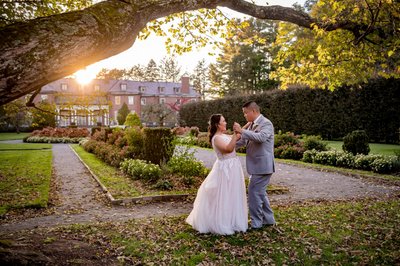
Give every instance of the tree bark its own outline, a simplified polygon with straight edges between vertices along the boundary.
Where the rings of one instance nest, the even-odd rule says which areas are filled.
[[[26,22],[13,24],[0,29],[0,105],[4,104],[32,92],[53,81],[64,77],[86,66],[117,54],[131,47],[139,33],[148,22],[174,13],[207,8],[213,9],[219,6],[227,7],[233,10],[259,18],[285,21],[309,28],[315,21],[305,13],[289,8],[278,6],[259,6],[240,0],[107,0],[80,11],[70,12],[31,20]]]

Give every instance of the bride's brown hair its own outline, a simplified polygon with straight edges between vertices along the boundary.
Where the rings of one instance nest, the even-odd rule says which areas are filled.
[[[222,116],[221,114],[212,114],[210,118],[208,124],[208,130],[209,142],[211,143],[213,137],[217,131],[218,125]]]

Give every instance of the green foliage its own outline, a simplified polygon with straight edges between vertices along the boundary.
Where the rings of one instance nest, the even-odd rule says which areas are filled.
[[[24,98],[21,98],[0,106],[0,130],[8,131],[11,129],[19,132],[21,127],[25,126],[30,125],[30,116]]]
[[[321,137],[320,136],[316,136],[310,135],[312,136],[306,136],[302,139],[304,148],[307,150],[312,150],[314,149],[318,151],[325,151],[327,150],[327,146],[326,143],[323,142]]]
[[[141,127],[142,125],[142,124],[139,117],[137,113],[136,112],[134,113],[129,113],[126,118],[124,125],[132,127],[136,126]]]
[[[400,161],[397,156],[379,155],[370,154],[372,155],[357,154],[355,157],[351,152],[336,151],[338,150],[323,151],[309,150],[303,153],[302,161],[310,163],[314,163],[332,166],[348,168],[353,169],[358,169],[367,171],[371,171],[382,174],[394,173],[398,173],[400,170]]]
[[[130,111],[126,103],[124,102],[120,109],[118,110],[117,119],[119,125],[123,125],[126,120],[127,117],[130,112]]]
[[[174,154],[172,158],[168,161],[167,166],[168,170],[172,173],[181,175],[185,178],[183,180],[185,184],[189,186],[193,184],[194,180],[189,177],[205,177],[209,173],[209,169],[204,166],[202,162],[199,161],[195,158],[194,151],[191,151],[189,146],[183,145],[179,145],[181,146],[176,146]]]
[[[227,128],[232,128],[233,122],[238,122],[242,125],[246,124],[241,107],[246,101],[253,100],[260,105],[262,113],[271,120],[276,131],[292,132],[296,134],[319,135],[324,139],[334,139],[343,138],[347,133],[361,128],[367,131],[371,142],[399,143],[398,131],[400,123],[400,97],[400,79],[380,79],[355,87],[345,87],[339,88],[332,92],[320,89],[298,88],[289,89],[285,91],[277,90],[249,96],[227,97],[216,100],[185,104],[181,108],[179,115],[181,126],[198,126],[200,131],[207,132],[207,120],[214,113],[222,113],[227,120]]]
[[[399,5],[393,1],[349,1],[319,0],[311,8],[310,15],[320,22],[321,27],[314,25],[313,29],[306,29],[290,23],[279,23],[278,36],[275,44],[279,50],[278,54],[274,61],[277,66],[276,70],[271,76],[281,81],[281,85],[284,89],[293,84],[303,84],[315,88],[319,87],[333,89],[345,85],[354,85],[364,82],[373,77],[393,78],[399,78],[399,55],[398,50],[400,45],[398,28],[399,24]],[[354,31],[340,30],[326,31],[324,28],[327,23],[339,24],[343,23],[350,24],[364,24],[363,28],[359,27]]]
[[[278,134],[275,134],[274,143],[274,155],[276,158],[289,159],[293,159],[298,160],[302,158],[305,150],[303,146],[303,143],[299,141],[299,136],[295,135],[293,134],[295,133],[289,132],[283,133],[279,131]]]
[[[52,104],[46,101],[42,101],[35,105],[40,109],[35,109],[34,107],[31,111],[32,115],[32,123],[31,127],[34,129],[41,129],[45,127],[55,127],[56,123],[56,108],[55,104]]]
[[[175,122],[176,120],[175,112],[164,104],[146,104],[142,109],[142,116],[145,122],[157,122],[159,126],[163,126],[164,122]]]
[[[35,18],[53,15],[75,10],[79,10],[89,6],[92,4],[92,0],[77,0],[73,1],[67,0],[43,0],[39,1],[0,1],[0,10],[2,15],[0,18],[0,27],[13,23],[27,20]]]
[[[162,172],[160,166],[155,164],[149,163],[146,161],[138,159],[130,159],[128,160],[124,160],[120,165],[121,170],[133,177],[135,179],[142,179],[146,181],[154,182],[158,180],[161,176]]]
[[[364,130],[357,130],[350,133],[344,137],[343,142],[343,147],[342,145],[343,150],[351,153],[354,155],[359,154],[363,154],[367,155],[368,154],[370,150],[369,145],[369,140],[368,136]]]
[[[226,42],[223,44],[222,53],[217,59],[217,63],[210,69],[210,81],[214,92],[221,96],[242,94],[259,92],[274,88],[277,84],[269,78],[269,74],[272,68],[271,61],[276,52],[271,48],[271,44],[275,41],[277,24],[275,22],[251,18],[244,20],[237,20],[228,26]]]
[[[130,128],[125,129],[125,137],[127,140],[128,145],[130,148],[136,159],[137,158],[141,158],[143,152],[144,138],[143,131],[138,127],[134,127]]]
[[[173,154],[175,146],[173,142],[174,138],[172,131],[168,128],[144,128],[143,131],[144,135],[143,144],[143,159],[150,162],[157,164],[165,163],[169,161],[169,160]]]

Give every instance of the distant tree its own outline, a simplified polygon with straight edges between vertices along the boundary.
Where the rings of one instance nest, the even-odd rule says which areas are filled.
[[[209,73],[209,69],[204,59],[201,59],[197,64],[194,70],[194,72],[191,76],[191,79],[194,87],[196,91],[200,94],[202,99],[204,100],[206,95],[208,91],[208,82],[209,78],[208,73]]]
[[[0,128],[7,129],[13,127],[18,134],[21,126],[28,123],[30,124],[30,116],[28,110],[26,106],[25,98],[23,97],[1,106],[0,107]]]
[[[245,20],[236,20],[236,25],[241,25],[241,30],[234,26],[228,28],[228,35],[226,43],[222,46],[222,52],[217,59],[215,67],[219,71],[214,71],[212,76],[213,82],[220,91],[221,95],[233,95],[237,94],[261,92],[275,87],[277,83],[270,79],[269,74],[272,68],[272,59],[275,53],[271,46],[276,38],[276,23],[268,20],[260,20],[252,18]]]
[[[160,80],[160,72],[159,68],[156,63],[153,59],[151,59],[148,64],[146,68],[145,69],[145,77],[146,81],[156,81]]]
[[[129,73],[127,70],[123,69],[119,69],[113,68],[115,69],[110,69],[102,68],[96,76],[96,78],[101,79],[113,79],[117,80],[122,79],[129,79]]]
[[[146,79],[146,68],[139,64],[137,64],[128,70],[128,74],[131,80],[140,81],[145,81]]]
[[[161,126],[166,122],[176,122],[176,117],[175,112],[163,104],[149,104],[151,105],[146,105],[142,110],[142,116],[145,121],[150,122],[157,122]]]
[[[134,126],[138,126],[141,127],[142,125],[142,124],[139,117],[136,112],[134,113],[129,113],[126,118],[124,125],[132,127]]]
[[[117,116],[117,120],[119,125],[123,125],[126,120],[127,117],[130,112],[130,111],[126,103],[123,103],[123,105],[121,107],[118,111]]]
[[[170,82],[174,82],[178,81],[180,75],[181,69],[181,68],[175,58],[171,57],[165,57],[161,60],[160,67],[159,65],[161,79]]]
[[[33,129],[41,129],[45,127],[55,127],[56,125],[56,108],[55,104],[52,104],[47,101],[42,101],[35,105],[39,108],[38,109],[34,108],[31,109],[32,117],[32,125],[31,125]]]

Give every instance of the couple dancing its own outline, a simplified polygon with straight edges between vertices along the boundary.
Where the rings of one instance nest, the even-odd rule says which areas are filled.
[[[243,170],[239,159],[236,155],[235,149],[242,146],[246,145],[246,161],[247,171],[250,176],[250,180],[248,188],[248,200],[251,223],[251,229],[257,229],[267,225],[275,225],[275,219],[266,193],[266,189],[274,170],[274,129],[272,123],[260,113],[260,107],[254,102],[247,102],[242,107],[243,113],[248,123],[242,127],[235,121],[233,128],[235,133],[231,136],[225,134],[227,121],[220,113],[212,115],[209,122],[209,138],[217,157],[211,171],[198,190],[193,209],[186,220],[195,229],[201,233],[210,233],[228,235],[238,232],[245,232],[248,228],[248,215],[245,184]]]

